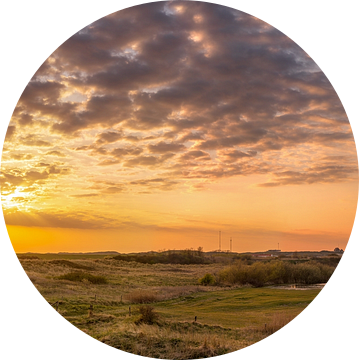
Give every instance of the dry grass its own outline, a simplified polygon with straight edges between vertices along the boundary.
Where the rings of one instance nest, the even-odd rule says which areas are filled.
[[[159,301],[159,298],[156,293],[147,290],[136,290],[131,292],[125,296],[125,299],[131,303],[136,304],[147,304]]]
[[[280,314],[275,314],[272,318],[272,320],[266,324],[263,325],[258,331],[268,336],[274,333],[279,330],[293,320],[294,316],[292,314],[284,313],[278,313]]]
[[[63,280],[73,281],[76,282],[85,282],[98,285],[101,284],[107,284],[107,279],[103,276],[98,276],[87,273],[79,272],[72,272],[59,276],[58,279]]]
[[[88,266],[83,264],[63,259],[58,259],[56,260],[50,260],[49,263],[52,264],[68,267],[73,269],[88,270],[93,270],[95,269],[91,266]]]
[[[233,339],[229,339],[220,334],[202,333],[198,332],[196,327],[189,324],[181,329],[178,325],[176,330],[171,329],[167,326],[163,325],[148,325],[144,324],[136,325],[126,323],[119,326],[116,332],[110,333],[99,339],[105,343],[116,348],[139,355],[148,357],[165,359],[194,359],[205,358],[220,355],[237,350],[245,346],[243,342]]]

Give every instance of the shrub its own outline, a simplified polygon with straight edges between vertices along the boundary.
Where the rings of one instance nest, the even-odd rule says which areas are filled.
[[[154,324],[158,318],[159,317],[157,313],[155,312],[153,307],[149,305],[143,305],[138,308],[138,309],[141,315],[141,317],[137,321],[136,324],[143,323],[150,325]]]
[[[19,260],[37,260],[41,259],[37,256],[24,254],[22,255],[17,255]]]
[[[157,263],[166,264],[202,264],[209,263],[209,259],[204,256],[202,249],[198,248],[200,249],[195,250],[191,249],[153,253],[126,254],[120,254],[112,258],[118,260],[129,262],[136,262],[148,264],[159,264]]]
[[[212,275],[208,273],[203,276],[203,277],[199,279],[199,284],[207,286],[208,285],[214,285],[216,282],[215,277]]]
[[[96,276],[91,274],[80,272],[73,272],[71,273],[65,274],[58,277],[58,279],[63,280],[67,280],[71,281],[82,282],[87,281],[93,284],[105,284],[107,283],[107,279],[103,276]]]
[[[285,284],[292,283],[307,284],[324,283],[328,281],[334,270],[334,267],[314,261],[310,261],[306,263],[299,263],[297,264],[276,260],[268,262],[257,262],[251,265],[247,265],[241,261],[236,265],[233,265],[224,269],[219,272],[217,282],[221,283],[238,284],[249,284],[258,287],[264,286],[266,284]]]

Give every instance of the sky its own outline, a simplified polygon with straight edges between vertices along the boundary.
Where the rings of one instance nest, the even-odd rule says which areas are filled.
[[[58,48],[38,69],[21,96],[8,127],[1,164],[1,193],[4,215],[11,241],[16,252],[100,251],[113,250],[125,252],[203,247],[205,251],[218,249],[218,231],[222,232],[222,250],[227,250],[232,236],[234,251],[263,251],[279,247],[285,251],[345,248],[354,222],[358,194],[356,149],[349,122],[337,94],[324,74],[306,53],[281,32],[256,18],[231,8],[206,3],[159,2],[133,7],[107,16],[81,30]]]

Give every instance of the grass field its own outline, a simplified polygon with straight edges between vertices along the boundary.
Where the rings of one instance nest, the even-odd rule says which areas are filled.
[[[314,289],[302,291],[268,287],[256,288],[245,286],[198,286],[198,279],[207,273],[220,272],[224,265],[220,263],[195,265],[143,264],[116,260],[109,256],[62,255],[46,256],[28,257],[21,259],[21,263],[32,282],[49,303],[58,305],[58,312],[74,325],[94,338],[116,348],[136,354],[155,358],[182,359],[201,358],[224,354],[250,345],[266,337],[281,328],[302,311],[314,298],[320,290]],[[143,314],[147,311],[149,319]]]

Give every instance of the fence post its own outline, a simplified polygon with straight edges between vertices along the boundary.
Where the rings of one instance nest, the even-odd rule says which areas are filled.
[[[56,304],[56,311],[58,311],[59,303],[60,301],[59,300],[53,303],[49,303],[51,302],[48,303],[52,306],[55,306]]]
[[[129,316],[131,316],[131,306],[129,306]]]
[[[89,312],[88,316],[91,317],[93,316],[93,305],[91,304],[90,303]]]

